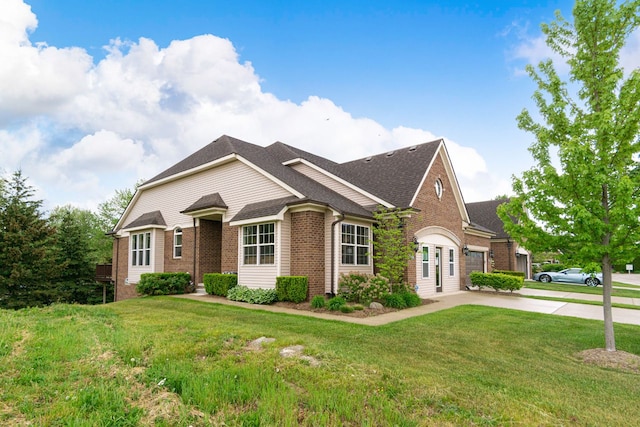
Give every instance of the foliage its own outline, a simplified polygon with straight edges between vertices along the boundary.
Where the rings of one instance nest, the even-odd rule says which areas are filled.
[[[473,286],[477,286],[481,289],[485,287],[491,288],[496,291],[505,290],[513,291],[521,289],[523,285],[523,279],[515,276],[503,274],[472,272],[470,278]]]
[[[343,297],[337,296],[328,300],[327,304],[327,308],[331,311],[335,311],[339,310],[342,306],[346,305],[347,302]]]
[[[385,307],[400,309],[404,309],[408,307],[407,306],[405,299],[402,294],[398,293],[392,294],[386,294],[382,300]]]
[[[312,298],[312,299],[310,304],[312,308],[316,309],[320,309],[325,307],[326,303],[325,297],[321,295],[317,295]]]
[[[513,276],[521,278],[523,281],[525,278],[525,273],[521,271],[501,270],[496,269],[492,271],[492,273],[497,274],[504,274]]]
[[[540,271],[545,272],[558,272],[569,267],[563,264],[544,264],[540,267]]]
[[[637,156],[640,151],[640,69],[627,70],[626,77],[620,63],[620,53],[631,33],[640,26],[640,0],[619,3],[613,0],[578,0],[573,10],[574,23],[569,23],[558,13],[554,23],[541,25],[547,45],[569,64],[569,85],[561,79],[550,60],[540,63],[537,69],[528,65],[527,70],[538,87],[533,95],[543,123],[536,123],[528,111],[524,110],[518,117],[518,127],[533,134],[535,141],[529,148],[537,164],[514,180],[513,189],[517,196],[498,209],[506,231],[532,251],[561,251],[577,263],[598,262],[602,267],[604,293],[603,297],[606,350],[616,350],[611,309],[612,263],[622,263],[633,259],[640,236],[640,167]]]
[[[191,277],[189,273],[180,272],[176,273],[145,273],[141,275],[140,280],[136,287],[136,291],[140,294],[147,295],[159,295],[182,294],[186,291],[191,281]]]
[[[308,276],[281,276],[276,278],[276,292],[280,301],[289,301],[299,303],[307,299],[308,287]]]
[[[0,179],[3,183],[0,198],[0,307],[17,309],[25,307],[47,305],[63,299],[55,282],[60,272],[67,265],[58,263],[59,259],[57,252],[55,229],[44,219],[41,211],[42,201],[33,199],[34,191],[20,171],[16,171],[9,180]]]
[[[407,212],[399,209],[390,209],[379,206],[374,215],[376,223],[373,229],[374,239],[374,250],[373,257],[381,275],[389,279],[392,284],[397,283],[402,283],[407,266],[410,259],[415,256],[415,250],[411,241],[405,236],[403,217]]]
[[[379,300],[390,291],[390,284],[388,279],[379,274],[375,275],[353,272],[347,274],[341,273],[338,284],[339,288],[339,295],[347,301],[362,303],[369,303],[375,300]]]
[[[355,310],[353,306],[346,305],[342,305],[340,308],[340,311],[343,313],[353,313]]]
[[[115,194],[109,199],[98,205],[98,217],[105,231],[113,230],[119,220],[125,211],[128,205],[132,199],[137,189],[145,180],[139,180],[135,185],[133,189],[128,188],[115,190]]]
[[[420,297],[414,292],[409,291],[405,291],[405,292],[398,293],[404,298],[405,303],[408,308],[415,307],[422,305],[422,301]]]
[[[248,287],[239,285],[231,288],[228,292],[227,299],[234,301],[239,301],[254,304],[260,304],[267,305],[277,301],[277,294],[275,289],[249,288]]]
[[[356,304],[352,306],[354,310],[359,311],[360,311],[364,310],[364,306],[360,304]]]
[[[205,290],[208,294],[212,295],[216,295],[220,296],[227,297],[229,290],[237,285],[237,274],[208,273],[203,275],[203,279]]]

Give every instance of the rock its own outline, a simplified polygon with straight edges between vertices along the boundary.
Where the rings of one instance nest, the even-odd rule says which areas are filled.
[[[315,367],[320,365],[320,361],[311,356],[303,355],[302,353],[304,349],[303,345],[297,345],[284,348],[280,351],[280,355],[287,358],[292,357],[296,357],[303,360],[307,361],[310,365]]]
[[[379,310],[383,309],[383,305],[377,302],[372,302],[369,307],[370,309]]]
[[[264,336],[250,342],[247,346],[248,349],[253,350],[259,350],[262,348],[263,344],[267,344],[275,341],[275,338],[268,338]]]

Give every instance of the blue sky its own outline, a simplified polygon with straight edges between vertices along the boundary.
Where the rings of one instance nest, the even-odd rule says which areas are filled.
[[[22,168],[49,207],[68,203],[91,209],[119,188],[130,187],[140,178],[149,178],[224,133],[263,145],[279,140],[336,160],[345,161],[441,137],[445,137],[467,203],[509,192],[511,174],[519,174],[533,163],[527,149],[532,137],[517,129],[515,117],[524,107],[531,108],[532,82],[522,71],[526,63],[536,63],[548,54],[541,37],[538,24],[552,20],[556,8],[570,18],[572,1],[548,1],[448,3],[427,1],[334,1],[276,2],[254,1],[155,1],[0,0],[6,10],[4,25],[11,28],[0,42],[0,55],[16,60],[18,67],[0,66],[0,78],[12,81],[0,111],[0,168],[6,172]]]

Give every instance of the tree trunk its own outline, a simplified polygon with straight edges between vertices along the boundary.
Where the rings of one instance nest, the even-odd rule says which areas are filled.
[[[608,255],[605,255],[602,262],[603,280],[603,304],[604,316],[605,338],[605,347],[607,351],[616,351],[611,302],[612,286],[612,269],[611,262]]]

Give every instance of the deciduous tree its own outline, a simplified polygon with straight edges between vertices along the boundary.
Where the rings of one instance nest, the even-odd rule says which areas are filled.
[[[533,98],[538,107],[541,123],[537,123],[526,109],[518,117],[518,127],[533,134],[535,140],[529,149],[537,164],[514,180],[513,189],[517,196],[498,210],[507,231],[531,251],[560,251],[585,265],[596,261],[603,271],[603,297],[606,350],[616,350],[611,306],[612,264],[632,260],[640,237],[640,171],[638,161],[640,150],[640,70],[622,70],[619,59],[621,51],[631,33],[640,26],[640,0],[619,3],[613,0],[585,0],[576,2],[573,11],[573,23],[568,22],[557,12],[555,22],[541,25],[548,46],[566,60],[570,68],[568,82],[562,80],[550,60],[540,63],[537,68],[527,67],[528,72],[537,85]]]

